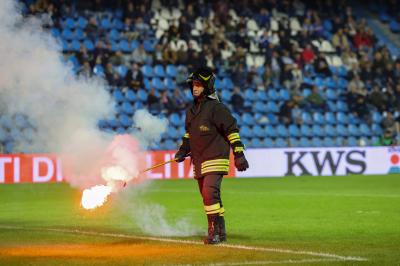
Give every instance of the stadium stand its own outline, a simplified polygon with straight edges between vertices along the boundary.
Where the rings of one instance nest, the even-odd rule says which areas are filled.
[[[173,149],[177,147],[183,124],[183,111],[192,98],[184,83],[189,72],[197,66],[206,65],[216,70],[218,79],[215,84],[221,100],[233,110],[241,126],[241,133],[248,147],[305,147],[373,145],[386,129],[399,134],[400,86],[400,59],[393,57],[367,24],[353,9],[351,2],[317,1],[205,1],[202,6],[193,1],[85,1],[25,0],[25,14],[49,13],[53,19],[46,27],[53,36],[61,40],[65,61],[73,64],[76,75],[101,76],[107,80],[110,92],[116,101],[117,118],[99,121],[99,128],[108,132],[122,133],[129,132],[132,126],[132,115],[137,109],[148,108],[152,113],[169,117],[170,125],[159,144],[151,148]],[[34,134],[34,130],[22,115],[12,117],[2,116],[0,120],[0,140],[6,153],[12,151],[14,141],[18,138],[28,141]],[[399,33],[398,12],[381,12],[380,19],[389,24],[393,32]],[[23,133],[14,135],[10,119],[14,120]]]

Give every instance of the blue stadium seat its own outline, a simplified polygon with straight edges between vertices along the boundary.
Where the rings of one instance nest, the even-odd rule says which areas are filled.
[[[231,97],[231,92],[229,90],[225,89],[224,88],[221,92],[221,98],[223,102],[229,102]]]
[[[253,90],[251,89],[246,89],[245,92],[244,96],[246,100],[252,101],[256,100],[256,96]]]
[[[51,31],[52,36],[57,39],[61,37],[61,33],[59,29],[57,28],[52,28]]]
[[[4,152],[7,154],[9,154],[13,153],[14,145],[15,144],[11,141],[7,141],[5,144],[4,148]]]
[[[303,90],[302,95],[305,99],[306,98],[311,94],[311,90],[306,88],[306,89]]]
[[[7,130],[1,127],[0,128],[0,142],[3,143],[11,139]]]
[[[338,122],[342,124],[348,124],[349,122],[348,116],[344,113],[342,112],[338,112],[336,116]]]
[[[154,52],[154,48],[156,41],[154,40],[147,39],[143,42],[144,50],[149,53],[150,53]]]
[[[102,66],[103,65],[95,65],[95,67],[93,69],[93,73],[97,76],[104,76],[104,70]]]
[[[214,85],[214,87],[218,90],[224,89],[222,86],[222,81],[220,79],[216,78]]]
[[[252,126],[254,123],[254,119],[252,115],[248,113],[244,113],[241,117],[242,118],[242,122],[246,124],[247,125]]]
[[[280,137],[288,137],[289,135],[288,131],[286,127],[283,125],[281,124],[277,126],[276,129],[277,135]]]
[[[88,22],[87,21],[84,17],[80,16],[77,21],[76,23],[76,27],[78,27],[82,29],[86,28]]]
[[[300,128],[301,134],[303,136],[310,137],[314,134],[313,133],[311,129],[308,125],[302,124]]]
[[[115,119],[111,119],[107,121],[109,122],[108,123],[109,127],[114,128],[116,128],[121,125],[120,124],[119,120]]]
[[[332,125],[328,124],[326,125],[325,125],[324,129],[325,135],[331,137],[335,137],[337,135],[336,128]]]
[[[274,147],[274,143],[272,139],[270,138],[265,138],[263,141],[263,147],[270,148]]]
[[[291,124],[288,129],[289,131],[289,135],[292,137],[300,137],[301,135],[301,133],[297,125],[293,124]]]
[[[274,146],[279,148],[283,148],[288,146],[288,143],[282,138],[278,138],[275,140],[275,144]]]
[[[127,40],[123,40],[119,42],[119,50],[123,52],[124,53],[129,53],[133,51],[131,48],[131,47],[128,41]]]
[[[151,66],[146,64],[147,65],[143,65],[141,68],[141,70],[144,76],[148,78],[150,78],[154,76],[152,67]]]
[[[345,137],[349,135],[347,127],[342,124],[338,124],[336,127],[336,131],[338,136],[340,136]]]
[[[325,138],[324,138],[323,142],[323,146],[326,147],[332,147],[336,146],[333,138],[327,137]]]
[[[314,124],[312,127],[312,130],[313,136],[324,137],[325,135],[325,133],[322,127],[319,125]]]
[[[381,123],[382,117],[381,113],[380,113],[376,111],[375,110],[372,114],[372,121],[375,123],[379,123],[377,124]]]
[[[285,88],[281,89],[279,92],[280,96],[280,100],[281,99],[285,101],[288,101],[290,99],[290,95],[289,91]]]
[[[123,127],[118,127],[115,131],[116,133],[122,135],[120,134],[125,134],[126,132],[125,128]]]
[[[110,126],[108,122],[108,120],[102,119],[98,121],[98,126],[100,129],[104,129]]]
[[[256,101],[253,108],[254,108],[254,111],[261,113],[266,113],[267,111],[266,105],[261,101]]]
[[[169,139],[167,139],[166,141],[165,139],[164,146],[163,144],[164,149],[169,150],[176,150],[178,148],[176,144],[173,140]]]
[[[125,99],[130,102],[135,102],[137,99],[135,92],[133,90],[130,89],[126,92]]]
[[[314,138],[316,137],[312,138],[311,143],[313,147],[323,147],[324,145],[323,146],[323,141],[319,138]]]
[[[180,114],[174,113],[170,115],[169,119],[170,123],[174,126],[180,126],[181,124],[181,119],[179,115]]]
[[[29,123],[26,116],[23,115],[18,113],[19,114],[16,114],[14,118],[14,122],[16,127],[22,130],[24,128],[28,127],[29,125]]]
[[[85,35],[83,31],[81,30],[83,29],[77,28],[73,33],[75,41],[76,40],[77,40],[81,41],[85,39]]]
[[[66,28],[65,27],[61,34],[62,38],[66,40],[71,41],[74,39],[74,35],[72,31],[70,29]]]
[[[313,114],[313,118],[314,122],[321,125],[325,124],[325,119],[324,115],[318,112],[317,112]]]
[[[163,66],[159,64],[157,64],[154,68],[154,74],[158,77],[162,77],[163,79],[166,75],[165,71]]]
[[[119,90],[117,89],[113,91],[113,95],[114,99],[118,102],[123,102],[125,99],[123,93]]]
[[[267,106],[266,105],[268,112],[277,113],[279,112],[279,108],[277,104],[273,101],[268,101]]]
[[[359,136],[361,135],[361,132],[357,126],[358,125],[350,124],[349,123],[348,129],[349,135],[358,137]]]
[[[128,115],[124,114],[120,114],[118,119],[120,123],[123,127],[128,127],[132,125],[132,120]]]
[[[361,135],[369,137],[373,135],[372,134],[371,130],[367,124],[364,123],[360,125],[360,129]]]
[[[234,85],[232,81],[229,77],[225,77],[224,79],[223,77],[222,84],[223,87],[228,89],[231,90],[234,88]]]
[[[267,95],[265,91],[258,90],[256,93],[256,98],[259,100],[263,101],[267,101],[268,99]]]
[[[64,20],[66,21],[63,21],[63,25],[69,28],[70,29],[76,28],[75,27],[75,20],[73,18],[69,17]]]
[[[337,98],[336,92],[332,89],[328,89],[326,92],[326,98],[329,100],[336,100]]]
[[[73,40],[70,45],[70,50],[75,52],[79,52],[81,47],[81,43],[77,40]]]
[[[89,51],[93,51],[94,49],[94,45],[92,41],[88,39],[85,39],[83,43],[87,50]]]
[[[354,137],[351,137],[347,138],[347,145],[351,147],[359,146],[358,144],[358,140]]]
[[[177,72],[177,70],[175,66],[171,64],[169,64],[168,66],[167,64],[166,71],[167,76],[169,76],[171,78],[176,78]]]
[[[311,147],[312,145],[312,144],[309,139],[305,137],[301,137],[300,140],[300,147]]]
[[[168,127],[167,132],[168,137],[171,139],[172,139],[176,140],[181,138],[181,136],[179,134],[178,130],[174,127]]]
[[[132,106],[129,102],[123,102],[121,108],[122,112],[128,115],[132,115],[134,114],[134,110]]]
[[[265,135],[265,130],[260,126],[259,125],[255,125],[252,130],[254,135],[257,137],[263,138],[264,136],[265,138],[266,133]]]
[[[164,79],[164,84],[166,89],[172,91],[178,87],[176,85],[172,78],[167,77],[167,78]]]
[[[326,112],[325,115],[325,121],[330,124],[335,124],[337,123],[335,115],[331,112]]]
[[[279,121],[276,115],[271,113],[268,113],[267,116],[268,119],[270,124],[275,125],[279,123]]]
[[[245,138],[250,138],[252,137],[252,133],[249,127],[247,126],[243,126],[240,128],[240,132],[241,136],[243,136]]]
[[[302,120],[304,124],[313,124],[312,117],[310,114],[311,113],[305,112],[303,112],[301,118],[302,116]]]
[[[120,66],[116,67],[116,71],[120,77],[125,78],[126,75],[128,71],[127,67],[124,65],[118,65]]]
[[[251,142],[251,147],[254,148],[259,148],[263,147],[263,142],[258,138],[253,138]]]
[[[297,138],[292,137],[288,139],[289,143],[289,146],[292,147],[299,147],[300,145],[299,139]]]
[[[139,44],[137,40],[132,40],[130,44],[130,47],[132,51],[136,49],[137,48]]]
[[[337,104],[337,110],[341,112],[348,112],[348,107],[346,103],[342,101],[338,101]]]
[[[156,77],[153,78],[151,83],[153,87],[157,90],[163,90],[165,89],[165,85],[164,84],[161,80],[160,78]]]
[[[328,107],[331,112],[336,112],[337,110],[337,109],[336,105],[334,101],[327,101],[327,103]]]
[[[278,137],[277,127],[275,127],[271,125],[267,125],[265,128],[265,133],[268,137],[272,137],[273,138]],[[282,131],[281,133],[283,133]]]
[[[139,89],[137,93],[138,99],[142,102],[146,102],[147,100],[147,92],[142,89]]]
[[[103,18],[100,22],[100,27],[104,29],[110,29],[111,27],[111,22],[109,18]]]
[[[335,142],[335,146],[339,147],[344,146],[345,141],[343,137],[338,137],[340,136],[336,137]]]
[[[381,136],[383,134],[383,130],[381,126],[378,124],[374,123],[373,125],[372,123],[371,131],[372,129],[372,134],[375,136]]]
[[[280,96],[278,92],[277,91],[273,89],[269,89],[268,92],[268,98],[274,101],[276,101],[280,100]]]
[[[343,78],[339,78],[337,82],[337,84],[338,88],[344,90],[346,89],[348,85],[348,81],[347,80]],[[347,72],[346,73],[347,75]]]

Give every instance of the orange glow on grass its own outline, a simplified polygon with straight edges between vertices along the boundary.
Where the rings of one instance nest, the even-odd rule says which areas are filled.
[[[86,209],[93,209],[99,207],[103,205],[107,199],[107,198],[112,191],[112,188],[108,186],[102,185],[98,185],[88,189],[86,189],[83,191],[81,203],[82,207]]]

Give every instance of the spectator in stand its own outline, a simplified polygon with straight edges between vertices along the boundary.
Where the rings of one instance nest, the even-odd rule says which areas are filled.
[[[90,78],[92,75],[92,67],[91,69],[90,65],[88,61],[85,61],[83,64],[82,68],[79,70],[79,74],[82,76],[87,77],[85,78]]]
[[[240,89],[237,85],[236,87],[235,85],[234,90],[231,96],[230,102],[233,108],[234,112],[239,113],[243,112],[246,109],[244,105],[244,98],[241,93]]]
[[[148,94],[147,99],[147,104],[150,111],[151,112],[160,113],[162,107],[160,103],[160,99],[156,96],[156,93],[154,88],[151,88]]]
[[[311,109],[312,110],[320,111],[324,111],[326,109],[326,105],[325,100],[321,95],[318,90],[318,87],[314,85],[312,88],[312,92],[311,93],[305,100],[308,105]]]
[[[140,43],[138,47],[132,52],[131,57],[131,61],[133,61],[137,63],[142,64],[149,63],[150,60],[148,59],[152,59],[150,57],[145,50],[144,47],[143,43]]]
[[[292,117],[292,113],[294,106],[295,108],[295,104],[292,100],[288,100],[290,101],[287,101],[281,106],[278,114],[280,121],[286,125],[288,125],[292,123],[293,122]]]
[[[85,31],[88,38],[94,40],[97,36],[98,33],[99,35],[99,29],[96,17],[95,18],[94,16],[90,18],[86,26]]]
[[[374,144],[374,146],[394,146],[398,144],[397,140],[396,139],[395,135],[392,130],[388,129],[387,129],[383,132],[385,133],[381,136],[379,138]]]
[[[313,62],[315,58],[315,54],[313,50],[311,45],[309,44],[308,43],[304,49],[303,49],[302,53],[301,53],[304,64],[309,64],[313,63]]]
[[[179,89],[175,89],[172,96],[169,101],[170,105],[170,111],[173,112],[179,112],[185,109],[186,108],[186,104],[185,97],[184,97]]]
[[[339,54],[341,53],[341,51],[350,49],[350,44],[349,44],[347,36],[344,33],[342,28],[339,28],[337,32],[333,35],[332,39],[332,43],[334,47]]]
[[[381,120],[381,125],[384,130],[384,131],[389,130],[392,132],[396,132],[396,122],[394,117],[392,113],[391,112],[387,112],[385,117]]]
[[[320,55],[319,53],[314,63],[314,68],[316,73],[321,74],[325,76],[331,76],[332,74],[328,64],[325,58],[325,55],[321,53]]]
[[[125,78],[125,86],[127,86],[131,88],[135,91],[136,91],[139,89],[144,87],[143,76],[138,64],[137,63],[133,63],[131,69],[128,70],[126,75]]]
[[[379,112],[383,112],[386,108],[385,104],[386,104],[385,98],[384,95],[378,85],[374,85],[372,92],[369,95],[369,102],[373,107],[377,108]]]

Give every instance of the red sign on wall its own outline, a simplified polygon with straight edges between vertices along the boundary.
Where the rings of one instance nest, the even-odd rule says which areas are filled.
[[[11,155],[0,155],[0,184],[5,183],[35,183],[56,182],[60,182],[63,180],[61,160],[57,159],[54,155],[44,154],[15,154]]]

